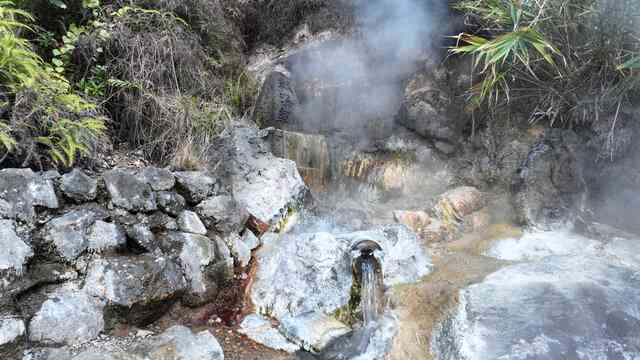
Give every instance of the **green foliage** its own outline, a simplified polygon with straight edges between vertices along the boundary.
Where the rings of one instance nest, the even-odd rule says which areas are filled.
[[[618,70],[640,69],[640,56],[638,56],[630,59],[626,61],[618,67]]]
[[[186,27],[189,27],[188,23],[184,20],[176,15],[172,12],[143,8],[136,6],[124,6],[111,14],[111,15],[117,18],[125,20],[128,25],[132,25],[138,29],[142,29],[159,24],[165,28],[171,28],[177,24],[180,24]]]
[[[478,77],[468,94],[472,110],[481,106],[499,107],[509,104],[521,111],[529,111],[531,122],[544,119],[553,124],[557,121],[581,122],[599,118],[598,114],[610,112],[623,102],[631,103],[640,89],[640,81],[631,72],[639,66],[638,58],[629,58],[628,54],[637,54],[640,44],[638,37],[640,4],[635,0],[555,0],[533,1],[511,0],[459,0],[455,8],[464,13],[474,29],[474,33],[464,33],[457,36],[458,44],[450,50],[454,53],[474,56]]]
[[[90,74],[86,77],[81,79],[77,82],[77,86],[78,90],[87,96],[91,98],[104,98],[107,93],[108,82],[107,80],[106,69],[104,65],[96,65],[90,69]]]
[[[21,20],[32,20],[31,16],[26,12],[13,8],[13,2],[0,0],[0,83],[12,92],[16,98],[10,124],[0,122],[0,142],[5,150],[5,156],[12,152],[22,153],[26,166],[31,160],[42,163],[39,147],[43,147],[52,163],[70,167],[75,161],[78,154],[88,154],[90,145],[105,131],[104,119],[96,114],[96,106],[74,93],[68,81],[44,63],[40,57],[33,51],[28,41],[16,35],[17,29],[30,29]]]
[[[15,32],[19,29],[28,29],[30,28],[21,21],[29,21],[33,20],[29,14],[21,10],[12,7],[13,3],[10,1],[0,1],[0,83],[5,84],[13,89],[30,85],[36,77],[42,65],[40,58],[31,49],[30,45],[27,40],[16,36]]]
[[[241,71],[239,75],[231,77],[225,80],[224,89],[224,93],[226,101],[234,110],[237,115],[243,115],[244,112],[247,111],[253,102],[256,90],[256,85],[252,78],[245,72]]]

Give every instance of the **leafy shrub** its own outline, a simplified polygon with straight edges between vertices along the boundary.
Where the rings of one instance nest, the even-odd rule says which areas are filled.
[[[458,35],[458,45],[450,51],[459,54],[469,54],[474,56],[480,79],[469,91],[469,97],[472,107],[489,106],[494,108],[506,105],[528,112],[530,121],[546,120],[552,123],[587,123],[611,113],[615,109],[634,102],[640,89],[640,81],[634,71],[633,53],[637,53],[639,47],[637,14],[640,6],[636,0],[548,0],[544,1],[522,0],[459,0],[455,7],[465,14],[474,31]]]
[[[74,93],[68,81],[43,62],[41,58],[33,51],[28,41],[16,35],[17,30],[30,28],[23,22],[33,19],[28,13],[14,8],[11,1],[0,1],[0,42],[3,46],[0,51],[0,82],[15,98],[9,122],[2,122],[0,128],[0,142],[5,150],[2,160],[10,156],[15,160],[20,160],[22,166],[37,164],[42,168],[48,164],[70,166],[76,161],[78,154],[85,155],[89,153],[89,149],[105,130],[104,119],[98,115],[96,106]]]

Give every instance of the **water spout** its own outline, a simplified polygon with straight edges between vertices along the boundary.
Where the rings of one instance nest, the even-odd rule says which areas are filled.
[[[378,285],[375,258],[372,256],[367,256],[362,259],[361,266],[362,281],[361,290],[361,306],[364,325],[367,326],[374,322],[378,317],[378,306],[379,302],[378,295]]]
[[[370,240],[362,240],[353,245],[351,249],[354,257],[354,275],[360,286],[359,292],[360,296],[360,305],[363,323],[366,328],[376,321],[381,313],[382,297],[383,297],[382,278],[382,272],[380,264],[378,260],[375,256],[375,251],[382,251],[381,247],[377,242]]]

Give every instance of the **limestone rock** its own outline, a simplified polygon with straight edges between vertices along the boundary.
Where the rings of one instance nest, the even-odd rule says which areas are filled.
[[[21,275],[27,261],[34,253],[31,247],[27,244],[16,234],[14,221],[10,220],[0,220],[0,275],[6,271],[15,273]],[[4,284],[0,283],[0,288],[2,288]]]
[[[350,328],[336,319],[326,315],[312,312],[293,317],[285,317],[282,321],[280,327],[286,337],[306,350],[315,352],[321,350],[327,346],[331,340],[335,339],[350,332]]]
[[[163,242],[163,246],[165,251],[178,258],[183,272],[187,281],[187,296],[186,301],[190,304],[197,305],[213,299],[217,292],[217,285],[222,277],[226,276],[226,267],[216,254],[216,243],[207,237],[200,235],[188,233],[170,232],[166,236]]]
[[[139,223],[128,227],[126,231],[128,236],[132,239],[133,243],[144,251],[148,252],[152,252],[159,247],[154,234],[147,225]]]
[[[155,191],[165,191],[170,190],[174,187],[175,183],[175,179],[173,175],[169,170],[153,167],[147,167],[142,170],[141,176],[151,187]]]
[[[196,234],[203,235],[207,235],[207,230],[205,226],[200,219],[197,214],[191,211],[184,211],[177,217],[177,223],[178,227],[181,231]]]
[[[60,205],[55,193],[52,181],[36,174],[30,169],[4,169],[0,171],[0,197],[3,201],[3,216],[10,218],[15,218],[28,223],[33,223],[36,214],[35,207],[40,206],[52,209],[57,209]]]
[[[103,173],[103,177],[112,202],[114,205],[130,211],[152,211],[157,209],[156,195],[148,181],[139,171],[127,169],[116,168]]]
[[[288,316],[294,317],[308,313],[330,314],[348,303],[352,280],[352,261],[351,246],[362,240],[372,240],[378,243],[383,249],[379,256],[384,275],[384,285],[387,286],[416,281],[431,271],[430,260],[417,237],[403,225],[387,225],[372,230],[341,234],[337,236],[324,232],[280,235],[271,233],[265,234],[262,238],[263,244],[255,253],[257,269],[251,291],[251,299],[258,313],[267,314],[281,320]]]
[[[275,157],[269,151],[269,147],[262,138],[268,134],[250,126],[238,125],[227,128],[214,142],[211,148],[216,150],[208,153],[212,166],[219,164],[218,171],[223,174],[231,189],[235,202],[251,216],[263,223],[272,225],[278,221],[286,214],[289,207],[295,206],[303,200],[307,192],[307,188],[297,170],[295,162]]]
[[[157,193],[157,199],[158,207],[163,211],[170,215],[174,216],[178,216],[186,206],[186,200],[180,195],[174,192],[165,191],[161,191]]]
[[[250,249],[248,250],[253,250],[260,246],[260,240],[253,232],[248,229],[243,233],[242,238],[242,242]]]
[[[96,251],[101,251],[123,247],[126,243],[126,237],[124,231],[120,225],[112,223],[108,223],[97,219],[91,227],[87,236],[87,245],[88,249]]]
[[[67,286],[52,294],[42,305],[40,309],[29,323],[29,340],[47,345],[66,344],[72,345],[79,344],[97,337],[103,331],[104,325],[102,307],[88,295],[71,286]]]
[[[301,347],[291,342],[275,328],[272,325],[270,321],[259,315],[255,314],[250,314],[242,322],[238,331],[248,337],[252,340],[273,349],[280,350],[292,353],[300,349]]]
[[[152,337],[141,344],[134,347],[129,351],[137,356],[133,359],[141,358],[162,359],[197,360],[224,360],[224,354],[220,345],[214,336],[209,331],[205,330],[195,334],[188,328],[183,326],[174,326],[157,336]]]
[[[61,188],[62,192],[68,197],[79,203],[91,201],[96,198],[97,190],[97,180],[90,177],[80,170],[76,168],[69,173],[62,175]]]
[[[242,210],[232,196],[223,194],[208,198],[196,207],[196,211],[205,223],[208,226],[217,228],[220,231],[224,233],[228,233],[241,230],[246,220],[246,217]]]
[[[146,325],[161,316],[167,308],[186,288],[186,282],[179,265],[170,259],[159,254],[132,257],[112,257],[94,260],[89,266],[83,291],[90,295],[103,301],[109,306],[121,307],[120,312],[125,311],[127,322],[140,326]]]
[[[183,172],[178,172],[174,173],[177,181],[177,188],[181,195],[191,204],[197,204],[213,194],[216,190],[217,186],[217,182],[211,175],[206,172],[190,171],[185,171]]]
[[[0,349],[9,345],[16,342],[25,335],[25,325],[24,320],[16,316],[14,316],[7,314],[3,314],[5,315],[0,315]]]
[[[279,320],[289,316],[296,316],[310,312],[330,313],[348,303],[352,281],[350,260],[348,256],[348,241],[337,239],[329,233],[311,233],[305,234],[279,236],[273,233],[263,236],[263,246],[256,252],[257,270],[251,292],[251,299],[259,313],[269,314]]]
[[[484,194],[474,187],[466,186],[462,186],[448,191],[441,196],[437,206],[443,211],[445,203],[451,206],[457,216],[463,217],[483,208],[486,204]]]
[[[242,267],[246,267],[249,263],[251,259],[251,251],[247,245],[243,242],[241,237],[236,234],[232,234],[227,241],[230,245],[232,254],[238,261]]]
[[[398,210],[393,212],[394,218],[397,222],[406,226],[418,234],[422,233],[426,226],[432,223],[432,219],[426,212],[422,211],[404,211]]]
[[[44,240],[53,244],[58,254],[66,260],[73,260],[89,247],[87,238],[89,230],[96,220],[101,219],[107,216],[105,212],[98,208],[81,208],[68,212],[63,215],[49,221],[44,228],[43,232]],[[92,245],[98,245],[97,242]]]

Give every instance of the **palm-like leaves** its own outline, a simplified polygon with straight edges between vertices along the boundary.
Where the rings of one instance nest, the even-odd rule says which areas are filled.
[[[491,21],[497,25],[512,27],[513,30],[502,33],[490,39],[480,36],[463,33],[454,37],[458,40],[456,46],[449,50],[455,54],[469,54],[475,56],[475,67],[482,66],[483,79],[471,89],[473,96],[473,103],[479,106],[485,99],[497,99],[500,92],[509,98],[509,87],[505,77],[509,67],[518,64],[524,66],[531,74],[535,75],[530,65],[534,59],[541,59],[550,65],[554,65],[553,54],[559,54],[558,50],[535,28],[534,24],[522,26],[523,17],[532,17],[530,13],[526,12],[518,0],[466,0],[459,3],[458,7],[477,12],[480,16]]]

